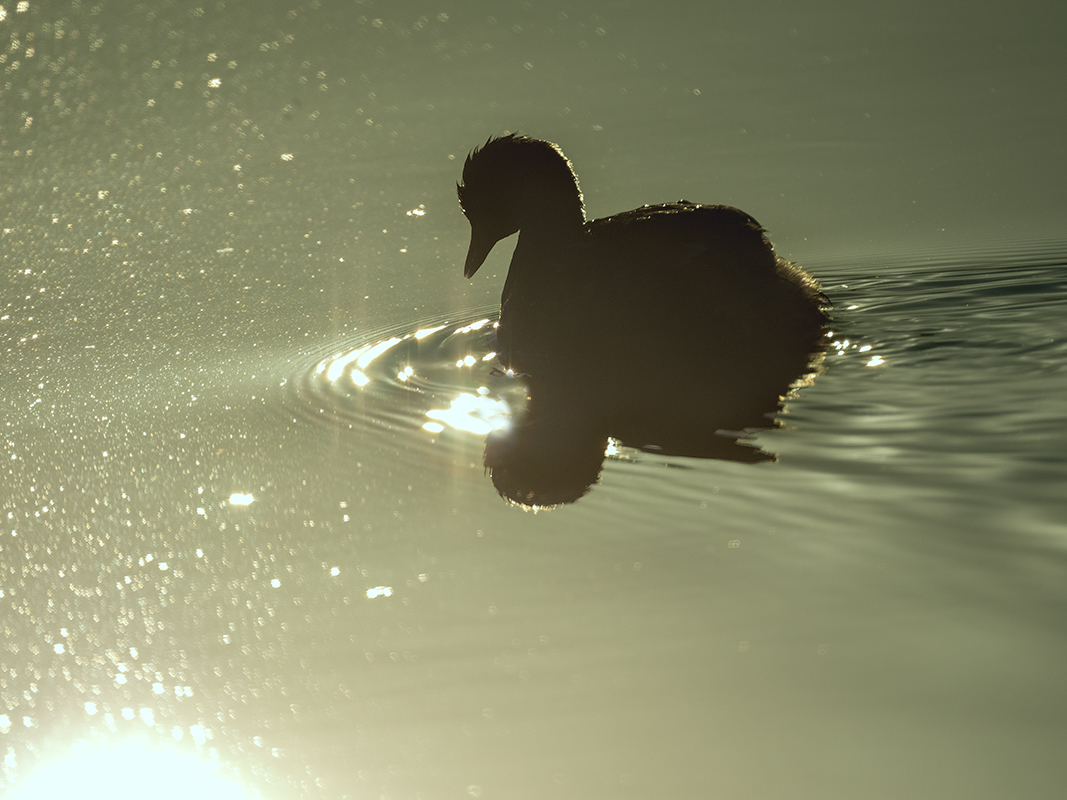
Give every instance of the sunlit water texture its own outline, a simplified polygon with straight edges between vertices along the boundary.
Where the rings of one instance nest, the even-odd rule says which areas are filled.
[[[478,4],[105,2],[0,0],[0,795],[6,797],[179,796],[312,800],[447,798],[598,800],[689,798],[1061,800],[1067,783],[1067,554],[1067,247],[1064,243],[1064,4],[957,6],[915,1],[880,4]],[[547,513],[526,513],[501,502],[481,464],[486,430],[514,419],[522,382],[493,374],[488,337],[508,267],[506,253],[494,253],[471,282],[461,278],[468,233],[454,190],[469,149],[509,130],[558,142],[578,166],[590,218],[678,198],[739,206],[762,222],[779,252],[819,277],[835,304],[833,341],[818,379],[786,401],[780,427],[751,437],[778,461],[751,465],[620,450],[582,501]]]

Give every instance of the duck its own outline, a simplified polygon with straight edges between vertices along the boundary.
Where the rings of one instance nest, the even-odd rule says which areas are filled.
[[[597,431],[625,440],[631,433],[635,446],[663,450],[664,443],[645,442],[659,419],[670,449],[687,450],[679,409],[689,409],[686,418],[704,420],[708,435],[772,426],[781,399],[800,378],[814,372],[826,344],[831,302],[810,273],[777,255],[763,228],[750,214],[727,205],[705,205],[683,200],[646,206],[589,221],[574,167],[556,143],[512,133],[487,140],[467,156],[457,188],[459,204],[472,229],[462,274],[471,280],[499,241],[519,233],[503,288],[493,344],[501,367],[526,378],[539,408],[575,408],[575,397],[582,401],[575,414],[597,418]]]

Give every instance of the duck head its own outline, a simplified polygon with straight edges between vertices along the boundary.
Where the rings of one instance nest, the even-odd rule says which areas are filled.
[[[497,242],[521,230],[540,228],[547,231],[554,227],[580,227],[585,220],[581,194],[571,164],[556,145],[536,139],[512,134],[489,140],[470,154],[465,161],[461,183],[456,184],[460,205],[472,228],[470,244],[464,268],[464,276],[471,279]]]

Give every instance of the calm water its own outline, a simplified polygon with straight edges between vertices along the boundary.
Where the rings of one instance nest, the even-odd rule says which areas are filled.
[[[1067,256],[1062,129],[1063,9],[1036,5],[1024,15],[991,3],[960,16],[921,5],[717,8],[467,4],[256,3],[254,16],[240,3],[0,3],[0,370],[0,766],[5,797],[302,798],[1058,798],[1067,780],[1067,503]],[[572,506],[532,514],[502,502],[481,467],[484,435],[522,395],[483,360],[508,257],[496,252],[471,283],[460,276],[468,231],[453,190],[468,149],[508,129],[559,141],[575,164],[592,217],[677,198],[740,205],[767,226],[778,250],[818,276],[837,307],[825,372],[787,401],[780,428],[753,437],[777,462],[752,465],[617,451],[590,494]]]

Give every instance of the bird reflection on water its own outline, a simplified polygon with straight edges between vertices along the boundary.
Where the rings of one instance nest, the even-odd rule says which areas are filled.
[[[748,431],[775,427],[782,399],[799,379],[811,374],[826,343],[829,301],[808,273],[776,255],[762,228],[750,215],[731,207],[698,205],[687,201],[645,207],[589,222],[572,166],[555,144],[511,134],[491,140],[467,157],[458,191],[460,204],[473,229],[463,274],[472,278],[498,240],[520,233],[502,295],[500,321],[492,344],[504,369],[523,376],[528,394],[525,412],[510,428],[489,433],[484,460],[501,495],[524,506],[547,506],[578,500],[598,479],[609,437],[638,448],[667,455],[718,458],[751,463],[772,460],[774,456],[741,441]]]

